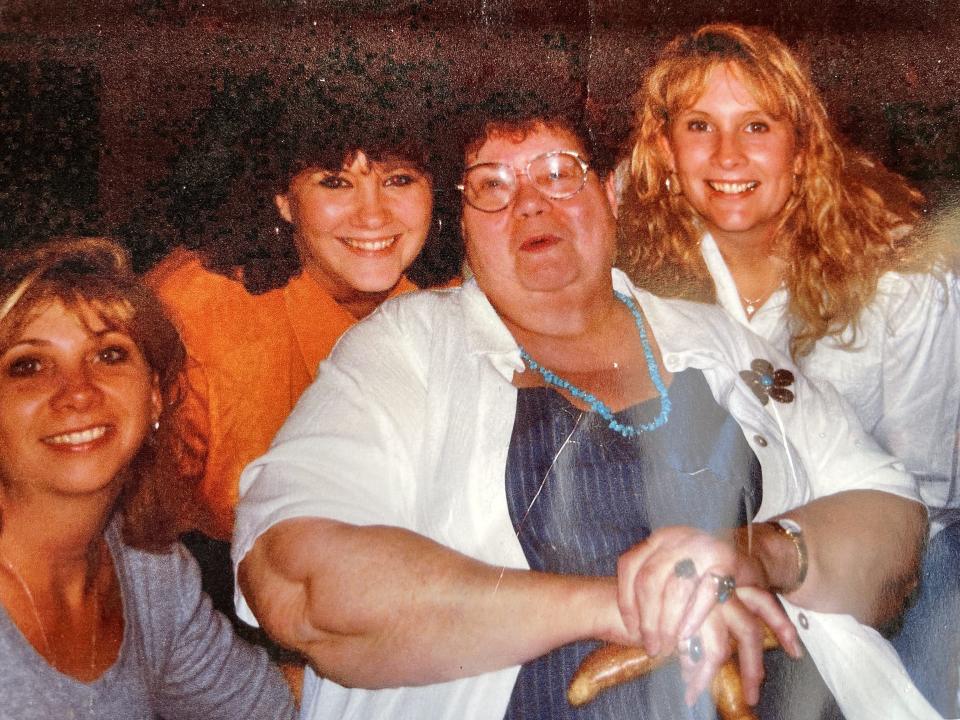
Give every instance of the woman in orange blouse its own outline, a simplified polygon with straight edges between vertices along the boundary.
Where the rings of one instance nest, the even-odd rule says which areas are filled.
[[[385,117],[362,102],[354,107],[330,96],[313,95],[289,101],[264,136],[247,138],[242,161],[246,167],[221,195],[223,201],[196,228],[198,250],[176,250],[150,273],[149,278],[180,330],[189,354],[190,414],[199,431],[193,441],[203,462],[183,469],[196,478],[197,507],[184,509],[184,524],[215,538],[230,540],[240,470],[263,452],[341,333],[388,298],[417,287],[404,275],[420,254],[420,274],[435,282],[448,280],[458,266],[460,254],[441,194],[432,192],[445,178],[444,164],[432,149],[443,144],[430,141],[431,129],[416,116],[419,103],[407,103]]]

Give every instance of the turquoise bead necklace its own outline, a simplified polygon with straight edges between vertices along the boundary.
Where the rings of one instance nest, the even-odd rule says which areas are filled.
[[[639,334],[651,381],[660,395],[661,409],[659,415],[651,422],[635,426],[618,422],[608,406],[592,394],[570,383],[539,364],[520,346],[520,356],[528,366],[539,373],[547,384],[565,390],[573,396],[585,402],[608,423],[609,428],[626,438],[633,437],[643,432],[650,432],[661,427],[667,422],[671,409],[671,402],[647,336],[642,316],[631,298],[615,290],[614,296],[627,307],[633,316]]]

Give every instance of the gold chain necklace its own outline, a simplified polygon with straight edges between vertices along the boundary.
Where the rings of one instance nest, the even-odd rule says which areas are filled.
[[[748,298],[738,291],[738,295],[744,306],[745,313],[749,321],[766,300],[767,300],[778,290],[784,286],[784,282],[782,281],[772,289],[754,299]]]
[[[0,565],[15,578],[23,592],[29,601],[31,609],[45,647],[46,655],[52,659],[55,666],[59,664],[59,658],[52,646],[33,594],[25,580],[12,563],[0,553]],[[99,594],[94,587],[93,598],[93,614],[94,620],[91,635],[91,651],[90,666],[92,674],[96,669],[96,655],[99,618]]]

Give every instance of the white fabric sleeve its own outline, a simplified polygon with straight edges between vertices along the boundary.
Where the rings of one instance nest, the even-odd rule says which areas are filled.
[[[792,604],[781,596],[784,609],[797,628],[805,648],[815,662],[825,682],[837,701],[847,720],[875,720],[880,717],[902,720],[942,720],[942,716],[933,708],[914,685],[892,646],[874,629],[861,624],[850,615],[815,612]],[[851,683],[851,672],[854,667],[856,681]]]
[[[323,517],[357,525],[383,524],[411,528],[415,487],[414,459],[418,453],[425,393],[424,372],[413,352],[406,352],[412,341],[404,338],[390,316],[380,312],[345,333],[329,358],[320,364],[315,382],[305,391],[266,454],[249,465],[242,474],[232,553],[235,568],[261,534],[277,523],[299,517]],[[248,623],[252,618],[238,592],[238,613]]]
[[[885,277],[878,292],[884,305],[883,370],[882,380],[883,415],[874,432],[879,441],[893,454],[903,459],[908,470],[918,472],[921,496],[933,508],[960,505],[956,487],[960,420],[960,283],[955,276],[909,275]]]
[[[919,502],[915,480],[905,470],[901,461],[884,451],[863,428],[850,404],[826,381],[817,382],[809,381],[800,372],[795,375],[795,400],[787,405],[771,400],[767,408],[785,428],[794,448],[803,448],[801,460],[806,467],[813,498],[851,490],[876,490],[886,492]]]

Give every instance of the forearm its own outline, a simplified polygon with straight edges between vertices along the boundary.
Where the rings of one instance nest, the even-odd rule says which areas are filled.
[[[879,625],[898,615],[903,610],[904,600],[916,583],[920,554],[926,533],[926,513],[920,504],[878,491],[849,491],[819,499],[783,514],[800,524],[806,547],[808,566],[806,578],[799,587],[795,587],[799,568],[797,547],[790,538],[767,525],[754,525],[751,543],[753,555],[761,561],[771,587],[784,590],[787,598],[795,604],[817,611],[847,613],[868,624]]]
[[[261,537],[240,566],[240,584],[263,625],[282,642],[304,653],[321,673],[342,684],[367,688],[431,683],[473,675],[524,662],[568,642],[589,637],[616,637],[621,631],[614,582],[496,568],[473,560],[409,531],[386,527],[357,527],[324,520],[308,519],[283,522]]]

